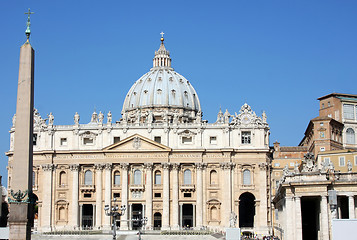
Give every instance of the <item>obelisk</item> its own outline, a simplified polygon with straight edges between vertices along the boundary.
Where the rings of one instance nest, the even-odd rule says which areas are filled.
[[[14,240],[18,240],[31,239],[31,227],[33,219],[32,184],[33,158],[33,125],[34,91],[34,51],[29,41],[30,33],[30,14],[32,14],[29,8],[28,14],[27,27],[26,31],[27,41],[21,46],[20,51],[19,71],[17,97],[15,130],[14,147],[13,159],[11,165],[12,169],[11,188],[9,198],[10,205],[9,224],[10,231],[9,235],[9,239]]]

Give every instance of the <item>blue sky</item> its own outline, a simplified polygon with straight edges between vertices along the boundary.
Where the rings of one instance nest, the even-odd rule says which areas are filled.
[[[357,28],[357,1],[317,0],[301,0],[297,1],[277,0],[262,1],[254,0],[214,1],[81,1],[66,0],[56,1],[4,1],[0,2],[1,13],[0,18],[1,33],[0,43],[0,92],[2,115],[0,119],[0,152],[5,153],[9,148],[9,133],[12,117],[16,109],[16,97],[18,74],[19,48],[25,42],[26,12],[29,7],[33,10],[31,43],[36,52],[35,63],[35,106],[44,118],[51,111],[55,117],[55,124],[72,124],[74,112],[79,111],[82,123],[89,122],[92,111],[112,112],[114,120],[119,120],[124,97],[132,84],[152,67],[152,58],[160,43],[160,32],[164,30],[166,48],[170,50],[174,69],[188,79],[195,88],[200,99],[205,119],[214,122],[220,106],[234,115],[246,101],[259,116],[265,109],[271,129],[270,144],[277,140],[283,145],[296,145],[300,142],[309,120],[318,115],[318,97],[334,92],[357,94]],[[6,185],[7,157],[0,153],[0,174],[4,176]]]

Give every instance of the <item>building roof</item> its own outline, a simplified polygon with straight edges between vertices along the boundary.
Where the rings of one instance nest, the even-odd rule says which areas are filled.
[[[316,100],[322,100],[330,97],[334,97],[342,99],[346,99],[346,98],[350,100],[357,100],[357,95],[352,94],[338,93],[332,93],[327,95],[326,95],[319,98]]]

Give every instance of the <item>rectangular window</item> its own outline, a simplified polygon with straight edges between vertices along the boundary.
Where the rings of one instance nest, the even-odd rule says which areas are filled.
[[[61,138],[60,141],[60,145],[63,146],[67,146],[67,138]]]
[[[280,167],[280,163],[274,163],[274,167]]]
[[[356,165],[357,167],[357,156],[354,156],[354,165]]]
[[[325,157],[324,160],[325,164],[329,164],[330,162],[330,158],[329,157]]]
[[[293,167],[295,166],[294,162],[290,162],[290,166]]]
[[[184,197],[186,198],[190,198],[191,197],[191,193],[184,193]]]
[[[33,144],[34,146],[37,145],[37,134],[33,134]]]
[[[94,142],[93,138],[84,138],[83,140],[83,144],[86,145],[93,145]]]
[[[251,142],[251,132],[245,131],[247,132],[242,132],[242,137],[241,141],[242,139],[242,144],[250,144]]]
[[[343,107],[343,113],[344,119],[354,119],[354,105],[350,104],[344,104]]]
[[[320,147],[320,151],[322,152],[325,151],[325,147]]]
[[[345,166],[345,157],[339,157],[339,166]]]
[[[161,193],[154,193],[154,197],[157,198],[161,198]]]
[[[92,195],[88,193],[85,193],[84,196],[84,198],[91,198]]]
[[[114,137],[113,142],[114,144],[120,142],[120,137]]]
[[[154,139],[154,141],[161,144],[161,136],[155,136]]]
[[[120,193],[113,193],[113,198],[120,198]]]
[[[322,103],[322,108],[324,108],[324,103]]]
[[[217,144],[217,137],[215,136],[211,136],[210,139],[210,144],[215,145]]]
[[[192,142],[192,137],[182,137],[182,144],[191,144]]]
[[[328,103],[328,107],[332,106],[331,105],[329,101]]]

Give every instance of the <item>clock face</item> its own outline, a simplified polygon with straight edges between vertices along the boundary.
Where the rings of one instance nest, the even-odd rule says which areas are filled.
[[[251,119],[249,115],[243,115],[242,119],[242,123],[245,124],[249,124],[251,121]]]

